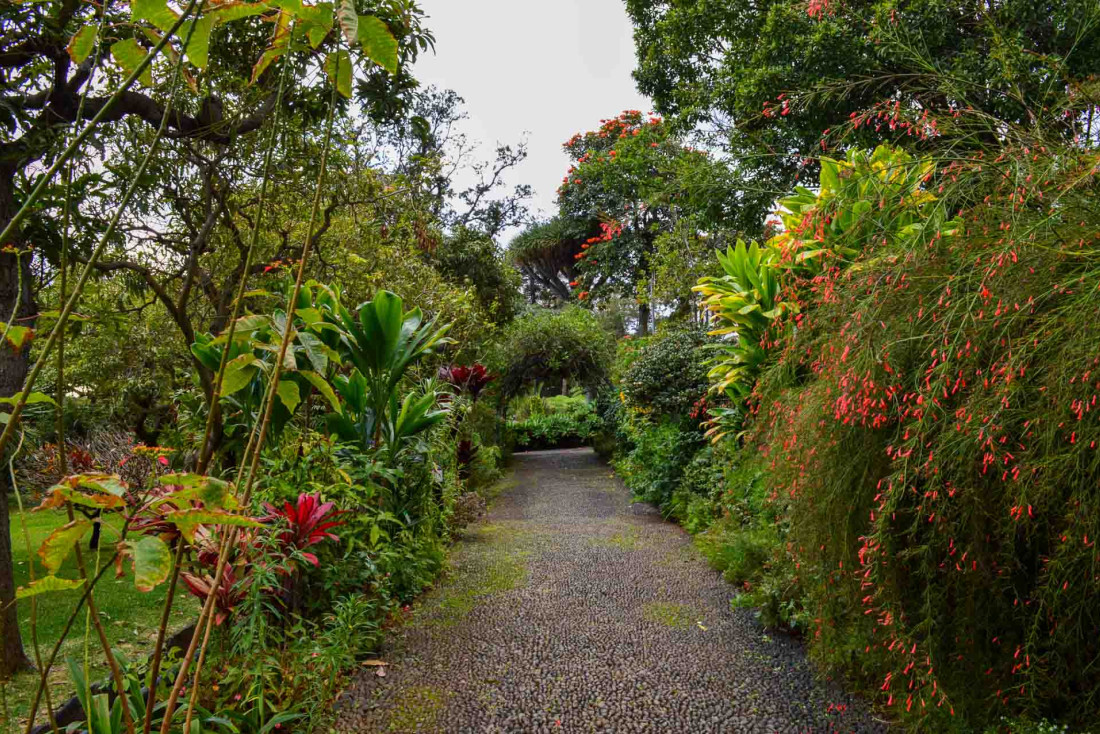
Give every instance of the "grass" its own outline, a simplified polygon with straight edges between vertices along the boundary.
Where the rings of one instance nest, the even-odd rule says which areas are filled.
[[[689,629],[700,619],[699,615],[690,607],[683,604],[657,602],[644,604],[643,615],[645,620],[667,627],[677,629]]]
[[[96,588],[95,599],[110,643],[132,661],[139,661],[152,650],[164,599],[165,586],[144,594],[135,589],[130,566],[126,563],[123,578],[116,579],[113,569],[106,572]],[[14,499],[11,527],[15,582],[17,587],[28,585],[32,561],[36,578],[44,577],[45,571],[34,552],[48,535],[68,520],[61,510],[19,513],[14,511]],[[63,630],[70,614],[81,594],[80,589],[40,595],[37,606],[37,633],[43,657],[47,657]],[[61,649],[48,678],[55,706],[68,700],[72,692],[65,666],[65,657],[81,658],[84,646],[85,615],[81,614]],[[16,676],[7,687],[6,695],[11,721],[5,721],[0,710],[0,733],[13,730],[13,723],[24,724],[39,678],[38,673],[25,673]],[[169,627],[170,632],[184,626],[198,606],[184,590],[184,597],[177,596]],[[93,680],[106,679],[108,672],[93,628],[89,627],[88,646]],[[98,557],[101,564],[108,561],[119,538],[116,519],[104,524]],[[30,631],[30,602],[21,601],[18,608],[24,648],[33,661],[34,655]],[[57,574],[65,579],[78,577],[74,553],[70,554]],[[89,535],[81,541],[85,560],[91,576],[97,563],[97,552],[88,550]],[[32,552],[28,554],[21,520],[25,518]]]
[[[414,732],[431,730],[435,725],[440,714],[444,708],[446,695],[433,688],[422,686],[408,689],[400,694],[390,719],[389,728],[391,732]]]

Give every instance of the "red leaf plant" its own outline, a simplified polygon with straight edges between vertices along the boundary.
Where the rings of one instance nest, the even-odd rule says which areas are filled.
[[[215,597],[215,625],[221,625],[233,611],[245,598],[252,577],[245,577],[238,583],[233,565],[227,563],[219,585],[214,591]],[[212,576],[204,575],[200,577],[186,572],[179,574],[192,594],[205,602],[213,587],[214,580]]]
[[[483,389],[497,377],[491,375],[486,367],[478,362],[470,366],[454,365],[441,367],[438,375],[440,379],[452,385],[460,392],[469,392],[475,401]]]
[[[264,521],[284,523],[286,528],[277,533],[275,537],[283,547],[284,552],[288,555],[294,551],[299,551],[303,557],[315,567],[319,566],[319,561],[315,554],[303,550],[328,539],[339,543],[339,537],[329,530],[345,523],[334,519],[346,511],[334,510],[334,504],[330,502],[322,502],[320,496],[301,493],[295,505],[287,501],[281,509],[266,503],[264,507],[268,514]]]

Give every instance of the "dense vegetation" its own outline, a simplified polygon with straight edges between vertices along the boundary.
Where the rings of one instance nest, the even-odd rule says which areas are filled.
[[[1095,325],[1100,289],[1100,8],[1083,0],[1042,7],[1030,2],[626,1],[638,51],[637,81],[658,112],[623,111],[566,140],[557,211],[544,222],[526,216],[530,185],[503,186],[526,148],[500,145],[493,160],[477,161],[457,130],[464,114],[457,93],[418,86],[410,68],[435,42],[416,1],[50,2],[7,4],[0,11],[0,386],[6,483],[0,501],[0,717],[29,731],[77,694],[89,732],[326,730],[336,695],[445,566],[448,544],[483,511],[511,451],[595,445],[636,495],[685,527],[763,623],[801,636],[822,673],[847,680],[893,722],[912,731],[1023,732],[1065,725],[1088,732],[1100,710],[1100,422],[1100,338]]]

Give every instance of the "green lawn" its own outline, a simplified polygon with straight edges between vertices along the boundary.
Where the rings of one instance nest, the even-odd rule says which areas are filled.
[[[133,660],[139,660],[151,652],[163,603],[165,586],[145,594],[134,589],[131,567],[127,564],[123,578],[116,580],[114,569],[108,570],[96,588],[95,599],[111,645]],[[15,511],[12,497],[13,513],[11,527],[16,586],[26,585],[29,579],[30,559],[34,558],[36,579],[46,574],[35,552],[42,541],[57,527],[68,520],[63,510],[50,510],[24,513],[32,550],[28,556],[20,515]],[[37,624],[39,644],[45,659],[59,637],[81,592],[73,590],[38,596]],[[85,616],[82,611],[50,672],[51,691],[55,704],[66,700],[73,694],[65,663],[66,656],[80,659],[83,654],[85,631]],[[13,721],[5,722],[0,708],[0,734],[15,731],[14,722],[24,722],[38,679],[37,673],[18,675],[7,690],[8,705]],[[174,631],[187,623],[197,610],[197,601],[181,586],[184,595],[177,597],[169,632]],[[106,679],[108,672],[94,629],[88,626],[88,641],[93,680]],[[108,563],[118,538],[118,518],[112,518],[105,526],[101,537],[99,563]],[[24,645],[29,657],[34,657],[30,631],[30,604],[27,600],[19,602],[19,614]],[[96,552],[88,550],[89,533],[81,542],[89,574],[93,576],[97,558]],[[71,554],[58,575],[65,578],[77,578],[75,556]]]

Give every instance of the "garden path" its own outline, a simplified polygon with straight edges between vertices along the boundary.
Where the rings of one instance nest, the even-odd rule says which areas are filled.
[[[452,554],[453,572],[415,607],[408,620],[390,635],[383,678],[371,667],[339,698],[338,732],[815,732],[882,731],[861,702],[845,695],[836,685],[815,680],[799,642],[785,635],[765,632],[749,610],[730,609],[731,587],[698,556],[687,534],[648,506],[630,503],[630,494],[590,449],[516,454],[514,472],[486,520],[472,527]]]

